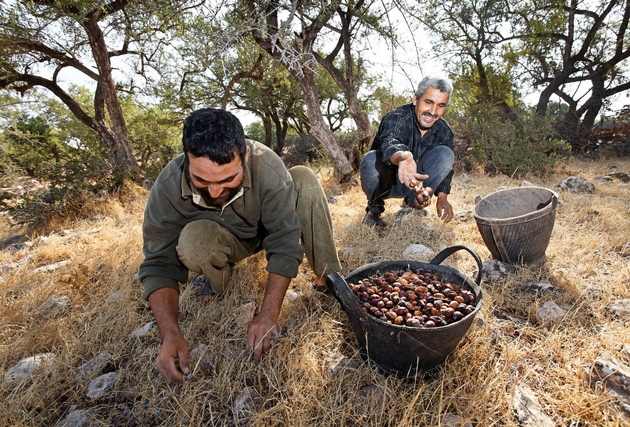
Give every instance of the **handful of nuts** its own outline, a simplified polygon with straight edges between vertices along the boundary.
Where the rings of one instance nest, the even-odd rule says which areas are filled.
[[[381,274],[377,273],[370,277],[362,279],[358,283],[349,285],[354,294],[359,298],[363,311],[377,318],[390,324],[422,328],[428,328],[447,325],[462,319],[467,315],[474,311],[476,305],[475,296],[472,292],[463,289],[455,283],[443,280],[438,273],[424,272],[420,270],[401,270],[396,272],[388,271]]]

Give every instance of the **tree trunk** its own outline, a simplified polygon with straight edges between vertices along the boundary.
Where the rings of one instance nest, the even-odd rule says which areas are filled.
[[[334,163],[341,182],[347,182],[352,177],[353,169],[346,156],[335,139],[321,112],[319,104],[319,100],[312,71],[304,69],[304,75],[294,75],[302,91],[307,109],[310,126],[310,133],[326,148]]]
[[[276,141],[276,146],[274,150],[281,157],[284,146],[285,146],[286,136],[288,129],[288,124],[285,118],[282,122],[279,116],[275,113],[272,119],[275,125]]]
[[[314,58],[313,46],[320,29],[324,27],[334,13],[334,9],[329,7],[318,18],[307,26],[302,28],[302,33],[298,35],[297,39],[293,39],[291,50],[298,53],[300,64],[292,59],[296,57],[286,57],[283,53],[286,47],[280,35],[280,30],[277,4],[271,2],[264,4],[264,15],[260,16],[260,11],[254,1],[246,1],[245,5],[251,17],[264,25],[265,31],[261,31],[256,25],[252,25],[252,35],[257,44],[270,55],[281,63],[297,81],[305,100],[310,126],[310,133],[323,145],[334,162],[340,181],[344,182],[350,180],[353,169],[345,154],[336,141],[332,132],[327,125],[320,108],[320,104],[314,77],[309,60]]]
[[[583,116],[580,125],[581,133],[591,135],[593,126],[600,112],[603,105],[606,90],[605,86],[606,82],[605,78],[600,73],[591,77],[592,87],[592,91],[591,96],[583,105],[579,110],[578,113]]]
[[[95,97],[95,108],[96,112],[95,119],[97,126],[102,138],[111,151],[114,164],[115,172],[120,175],[119,184],[127,177],[132,179],[136,182],[140,182],[139,166],[133,152],[121,106],[117,94],[116,86],[112,76],[111,67],[107,48],[103,34],[98,24],[99,12],[88,15],[82,22],[87,34],[92,52],[99,74],[99,81]],[[105,105],[111,125],[111,130],[106,123],[106,116],[101,107],[101,102]]]
[[[540,94],[536,109],[537,114],[542,117],[546,117],[549,102],[553,94],[557,94],[561,97],[560,88],[567,80],[573,71],[573,62],[565,61],[563,64],[563,72],[554,77]]]
[[[350,80],[346,79],[341,71],[334,67],[334,64],[328,59],[315,54],[318,61],[326,69],[333,78],[337,85],[344,94],[348,105],[348,111],[356,126],[356,142],[353,148],[352,156],[349,163],[353,169],[357,169],[361,158],[370,142],[371,136],[371,124],[367,112],[362,110],[358,97],[358,85],[354,86],[351,82],[357,79],[352,75]],[[348,71],[349,75],[352,72]]]
[[[263,127],[265,132],[265,136],[264,145],[270,148],[274,148],[272,146],[272,122],[270,118],[266,113],[262,118]]]
[[[356,140],[351,155],[350,162],[353,168],[357,171],[362,155],[367,151],[372,135],[371,124],[367,112],[362,110],[358,97],[358,94],[362,79],[362,70],[359,62],[355,64],[351,49],[352,41],[352,20],[355,16],[355,12],[363,7],[363,0],[354,4],[354,9],[344,12],[340,9],[336,9],[341,21],[340,35],[336,47],[324,58],[316,52],[313,53],[318,62],[326,69],[345,96],[348,103],[348,111],[356,126]],[[339,51],[343,51],[345,66],[344,72],[335,66],[335,59]]]

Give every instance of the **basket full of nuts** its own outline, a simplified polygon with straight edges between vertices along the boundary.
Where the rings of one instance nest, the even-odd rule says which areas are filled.
[[[443,363],[448,355],[454,350],[470,329],[474,318],[481,308],[482,294],[480,286],[482,266],[479,256],[469,248],[459,245],[443,249],[429,264],[412,261],[391,261],[368,264],[357,269],[344,278],[336,272],[327,276],[328,287],[340,303],[349,320],[350,326],[358,340],[363,357],[372,361],[384,371],[404,377],[412,375],[419,370],[429,370]],[[477,276],[474,281],[453,268],[439,264],[451,255],[460,250],[467,251],[475,260],[478,266]]]

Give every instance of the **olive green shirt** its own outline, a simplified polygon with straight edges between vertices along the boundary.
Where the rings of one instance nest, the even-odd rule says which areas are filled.
[[[232,233],[254,253],[261,249],[266,251],[267,271],[286,277],[295,277],[303,257],[303,249],[300,243],[301,231],[295,208],[292,179],[282,160],[272,150],[260,143],[246,139],[250,154],[244,175],[242,192],[222,208],[208,207],[190,185],[184,174],[184,154],[177,157],[164,168],[152,187],[145,211],[143,227],[143,245],[144,261],[140,264],[139,277],[143,284],[145,300],[155,290],[165,287],[170,287],[179,290],[179,283],[186,283],[188,279],[188,270],[180,261],[176,252],[179,235],[184,226],[190,222],[205,219],[216,221]]]

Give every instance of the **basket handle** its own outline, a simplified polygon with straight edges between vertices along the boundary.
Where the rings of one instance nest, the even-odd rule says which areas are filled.
[[[477,264],[478,268],[478,273],[475,282],[478,286],[480,285],[482,276],[482,262],[479,256],[471,249],[465,246],[461,245],[457,245],[448,247],[439,252],[430,262],[429,264],[438,265],[451,255],[456,252],[460,250],[464,250],[468,252],[475,260]]]

